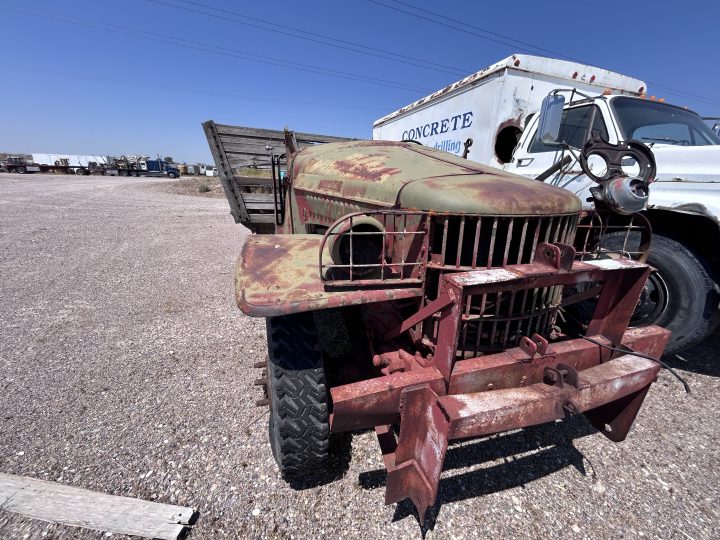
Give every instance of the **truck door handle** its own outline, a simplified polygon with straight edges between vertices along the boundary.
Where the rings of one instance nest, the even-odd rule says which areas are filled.
[[[519,158],[521,159],[517,159],[517,166],[520,167],[528,166],[534,159],[535,158]]]

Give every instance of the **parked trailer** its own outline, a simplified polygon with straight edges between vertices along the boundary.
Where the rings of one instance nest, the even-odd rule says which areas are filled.
[[[254,365],[264,372],[256,382],[265,392],[258,406],[269,406],[269,437],[273,455],[284,478],[315,474],[327,465],[332,434],[374,428],[387,469],[385,503],[411,498],[421,518],[436,499],[446,451],[452,440],[489,435],[582,414],[612,441],[624,440],[658,371],[669,332],[656,326],[628,330],[628,322],[651,270],[645,263],[596,249],[598,237],[619,218],[626,232],[637,216],[620,216],[607,211],[583,212],[581,202],[568,191],[474,163],[431,148],[407,142],[373,141],[336,142],[299,149],[292,133],[286,133],[287,166],[275,159],[266,208],[252,207],[257,194],[238,184],[228,156],[233,140],[219,137],[212,121],[204,125],[235,220],[260,233],[247,238],[235,270],[236,300],[244,314],[266,318],[268,358]],[[574,322],[558,313],[584,297],[598,295],[597,305]],[[650,232],[639,217],[634,231],[641,231],[647,249]]]
[[[20,174],[31,173],[46,173],[75,174],[79,175],[96,174],[104,174],[104,166],[94,162],[90,162],[84,166],[76,165],[70,165],[67,159],[58,160],[53,163],[44,163],[32,161],[28,161],[21,157],[10,157],[0,163],[0,168],[6,172],[12,172]]]
[[[168,163],[159,158],[154,160],[144,157],[129,157],[123,156],[119,158],[99,156],[73,156],[53,154],[32,154],[33,160],[28,162],[24,157],[16,156],[9,157],[0,163],[0,168],[6,172],[25,173],[55,173],[85,175],[93,174],[115,176],[141,176],[178,178],[181,174],[178,166],[172,163]]]

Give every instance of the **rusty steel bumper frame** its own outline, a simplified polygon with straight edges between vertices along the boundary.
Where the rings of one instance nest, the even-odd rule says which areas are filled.
[[[544,423],[581,413],[607,437],[616,442],[625,439],[649,388],[659,372],[660,364],[632,352],[660,358],[670,334],[660,327],[626,328],[651,268],[628,259],[574,262],[574,248],[560,244],[539,244],[534,263],[443,275],[440,296],[386,335],[387,339],[396,336],[439,312],[440,316],[435,354],[431,362],[408,362],[407,369],[383,376],[332,388],[331,432],[375,428],[387,468],[386,504],[410,497],[417,509],[422,523],[426,509],[435,502],[446,450],[450,440],[482,436]],[[602,283],[597,305],[585,334],[596,343],[580,338],[563,340],[550,344],[539,335],[525,336],[517,348],[468,359],[458,359],[456,353],[463,320],[463,306],[468,295],[580,283],[585,281]],[[599,344],[624,348],[629,352],[623,355]],[[400,425],[399,439],[391,428]]]

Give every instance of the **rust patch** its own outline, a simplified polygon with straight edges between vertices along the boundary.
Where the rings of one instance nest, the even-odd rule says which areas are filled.
[[[293,234],[253,236],[247,240],[236,268],[236,300],[241,310],[248,315],[266,317],[329,308],[418,297],[423,289],[415,288],[339,291],[326,291],[318,273],[318,257],[322,236]]]
[[[381,154],[358,154],[349,155],[347,159],[341,160],[334,162],[334,168],[343,174],[360,179],[376,182],[382,181],[388,177],[399,173],[401,169],[384,166],[388,156]]]

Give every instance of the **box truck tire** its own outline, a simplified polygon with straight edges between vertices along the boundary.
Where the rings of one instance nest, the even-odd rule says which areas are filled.
[[[684,245],[669,237],[654,233],[647,263],[656,269],[649,278],[634,314],[632,322],[634,326],[643,326],[655,324],[665,327],[672,332],[665,354],[673,354],[700,342],[716,329],[720,320],[718,309],[718,286],[711,277],[703,261]],[[622,250],[625,232],[607,234],[602,241],[603,247],[610,250]],[[629,243],[634,242],[631,236]]]

